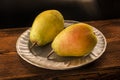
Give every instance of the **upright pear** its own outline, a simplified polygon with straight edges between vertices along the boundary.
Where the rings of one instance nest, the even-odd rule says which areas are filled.
[[[32,25],[32,27],[30,33],[30,41],[33,43],[35,43],[39,46],[43,46],[52,41],[60,31],[64,29],[64,19],[61,13],[57,10],[47,10],[42,12],[35,18],[35,19]]]
[[[74,24],[66,28],[58,34],[52,43],[52,47],[54,52],[60,56],[84,56],[90,53],[91,51],[95,46],[97,42],[97,40],[96,35],[95,35],[91,26],[87,24],[83,23],[77,23],[75,24]]]

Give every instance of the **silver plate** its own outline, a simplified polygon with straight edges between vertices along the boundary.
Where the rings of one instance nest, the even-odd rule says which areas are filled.
[[[54,54],[49,58],[52,58],[52,60],[48,60],[46,57],[49,52],[51,51],[51,47],[50,44],[47,45],[43,47],[39,47],[37,46],[33,47],[32,52],[31,54],[31,52],[29,48],[31,45],[30,40],[29,42],[29,37],[30,29],[27,30],[23,33],[21,35],[18,39],[16,44],[16,48],[19,56],[24,60],[33,65],[43,68],[55,70],[63,70],[75,68],[80,67],[87,64],[92,62],[99,58],[102,55],[106,48],[106,40],[104,36],[99,30],[94,27],[92,27],[94,31],[95,35],[96,34],[98,41],[95,47],[91,52],[89,55],[82,57],[72,58],[74,57],[62,57],[58,56],[55,54]],[[72,24],[77,23],[77,21],[67,20],[65,20],[64,26],[66,27]],[[36,54],[36,56],[34,55],[33,54]]]

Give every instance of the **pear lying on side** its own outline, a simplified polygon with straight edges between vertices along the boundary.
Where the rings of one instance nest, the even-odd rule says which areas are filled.
[[[32,43],[33,44],[35,43],[39,46],[43,46],[52,41],[60,31],[64,29],[64,19],[62,15],[59,11],[55,10],[48,10],[44,11],[37,16],[34,21],[32,25],[32,27],[30,33],[30,40]]]
[[[58,34],[52,43],[52,47],[54,52],[60,56],[84,56],[90,53],[91,51],[95,46],[97,42],[97,40],[96,36],[93,31],[91,26],[87,24],[83,23],[76,23],[78,24],[74,24],[66,28]]]

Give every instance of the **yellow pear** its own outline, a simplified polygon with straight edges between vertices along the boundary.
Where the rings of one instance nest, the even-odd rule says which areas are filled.
[[[91,26],[87,24],[83,23],[77,23],[72,25],[71,25],[60,32],[56,37],[52,43],[52,48],[54,52],[60,56],[84,56],[90,53],[93,49],[95,46],[97,42],[97,40],[96,35],[95,35]]]
[[[32,27],[30,33],[30,41],[33,43],[35,43],[39,46],[43,46],[52,41],[60,31],[64,29],[64,19],[61,13],[57,10],[47,10],[45,11],[44,11],[39,14],[38,15],[35,19],[32,25]]]

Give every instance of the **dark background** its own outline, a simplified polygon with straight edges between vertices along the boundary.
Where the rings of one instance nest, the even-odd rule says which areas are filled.
[[[63,15],[65,20],[66,19],[81,21],[85,21],[98,20],[113,19],[120,18],[120,0],[43,0],[45,1],[41,0],[0,0],[0,28],[13,27],[20,27],[31,26],[34,19],[39,13],[45,10],[52,9],[56,9],[60,11]]]

